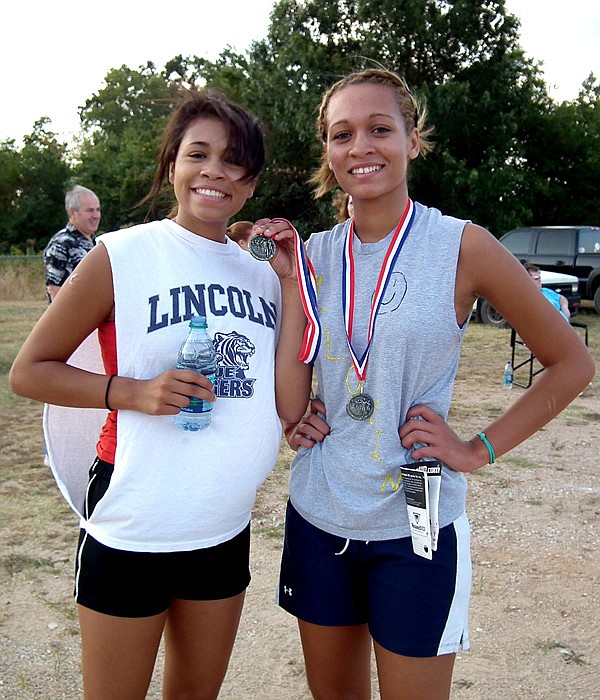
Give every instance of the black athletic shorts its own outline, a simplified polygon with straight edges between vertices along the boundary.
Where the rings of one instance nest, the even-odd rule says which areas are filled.
[[[250,583],[249,557],[250,539],[250,524],[243,531],[232,539],[216,546],[190,551],[159,553],[135,552],[116,549],[103,545],[81,529],[76,561],[75,598],[77,603],[101,613],[121,617],[143,617],[155,615],[167,610],[174,599],[195,600],[219,600],[235,596],[244,591]],[[97,459],[90,470],[90,480],[84,514],[89,517],[108,488],[113,468],[111,464]]]

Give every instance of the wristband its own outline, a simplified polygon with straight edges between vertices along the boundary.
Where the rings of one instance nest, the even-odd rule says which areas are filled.
[[[114,409],[111,408],[108,400],[110,387],[113,380],[117,375],[111,375],[109,378],[106,386],[104,402],[106,407],[108,411],[112,412]]]
[[[485,445],[488,451],[489,455],[489,459],[488,464],[493,465],[496,460],[496,455],[493,447],[484,432],[478,432],[477,435]]]

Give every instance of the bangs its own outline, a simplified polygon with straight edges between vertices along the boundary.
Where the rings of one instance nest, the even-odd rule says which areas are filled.
[[[227,157],[236,164],[241,166],[246,170],[246,174],[240,181],[246,183],[251,181],[259,176],[265,165],[266,158],[263,134],[258,119],[250,115],[237,105],[233,103],[214,98],[214,94],[209,93],[211,99],[207,101],[208,113],[212,111],[214,116],[222,122],[227,130],[228,140]]]

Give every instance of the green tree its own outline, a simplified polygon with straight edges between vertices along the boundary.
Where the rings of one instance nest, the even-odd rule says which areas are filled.
[[[158,138],[173,107],[180,81],[168,79],[164,72],[157,72],[153,63],[149,62],[136,70],[124,66],[110,71],[105,78],[106,85],[87,101],[80,114],[82,123],[83,135],[77,151],[78,164],[75,171],[79,181],[97,192],[102,204],[101,230],[112,230],[144,220],[147,209],[135,206],[149,190],[156,162],[156,153]]]
[[[17,150],[13,141],[6,141],[0,145],[0,245],[2,253],[17,249],[24,253],[28,250],[41,250],[51,236],[66,223],[66,213],[64,207],[64,197],[72,172],[68,163],[66,145],[58,141],[55,133],[47,130],[50,120],[44,116],[35,123],[31,134],[24,137],[24,144],[21,150]]]
[[[583,84],[577,99],[571,102],[564,102],[559,105],[550,104],[535,114],[524,130],[524,165],[530,174],[528,180],[532,185],[525,194],[531,215],[518,224],[583,224],[600,225],[600,202],[598,195],[600,184],[600,84],[591,74]]]
[[[7,140],[0,143],[0,253],[7,253],[9,248],[9,241],[14,241],[14,211],[22,181],[21,177],[19,153],[13,140]]]
[[[268,166],[255,193],[238,218],[285,215],[304,233],[331,225],[334,214],[329,197],[315,202],[308,181],[318,164],[321,148],[314,130],[317,106],[324,91],[337,79],[352,70],[382,65],[402,74],[417,95],[426,101],[437,147],[426,160],[418,159],[411,172],[413,196],[426,204],[481,223],[498,235],[515,225],[544,221],[598,219],[597,193],[600,164],[598,86],[592,75],[584,84],[578,100],[556,106],[549,97],[536,65],[525,57],[519,45],[519,21],[506,11],[505,0],[278,0],[273,9],[267,36],[240,55],[227,46],[215,62],[194,56],[175,56],[161,72],[150,62],[134,70],[124,65],[107,73],[104,86],[88,100],[80,112],[82,133],[74,153],[76,180],[98,192],[103,206],[102,231],[142,221],[148,209],[135,206],[149,189],[155,166],[157,140],[182,88],[209,85],[221,90],[261,118],[267,134]],[[46,131],[43,119],[37,126],[24,159],[11,142],[0,143],[0,234],[4,243],[32,239],[32,228],[39,232],[33,209],[25,206],[31,184],[32,200],[44,204],[33,178],[24,177],[45,152],[69,172],[66,150]],[[57,218],[64,219],[61,202],[66,183],[64,172],[43,185]]]
[[[252,205],[266,213],[283,212],[299,224],[301,231],[329,225],[333,215],[328,201],[315,203],[305,182],[317,164],[320,148],[314,133],[316,110],[325,88],[348,71],[382,65],[403,75],[414,91],[428,102],[431,120],[436,128],[436,152],[424,162],[417,162],[413,170],[412,194],[425,203],[476,220],[500,234],[528,211],[518,195],[525,188],[527,172],[521,168],[520,124],[523,116],[538,109],[545,92],[536,67],[526,59],[518,43],[518,21],[506,12],[503,0],[488,0],[484,3],[473,0],[304,0],[281,0],[274,6],[267,38],[254,43],[244,57],[225,50],[216,62],[196,64],[198,75],[232,95],[262,117],[268,128],[270,164]]]

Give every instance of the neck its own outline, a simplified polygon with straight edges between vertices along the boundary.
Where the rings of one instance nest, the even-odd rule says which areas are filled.
[[[398,224],[406,208],[408,201],[408,195],[400,199],[395,199],[390,207],[379,199],[371,200],[353,200],[354,210],[354,231],[362,243],[374,243],[386,237]]]
[[[92,235],[90,232],[89,234],[75,227],[77,231],[87,239],[91,241],[92,239]]]
[[[196,222],[192,222],[179,216],[174,217],[174,221],[187,230],[196,235],[220,243],[226,243],[227,239],[226,232],[227,228],[226,225],[220,224],[209,224]]]

